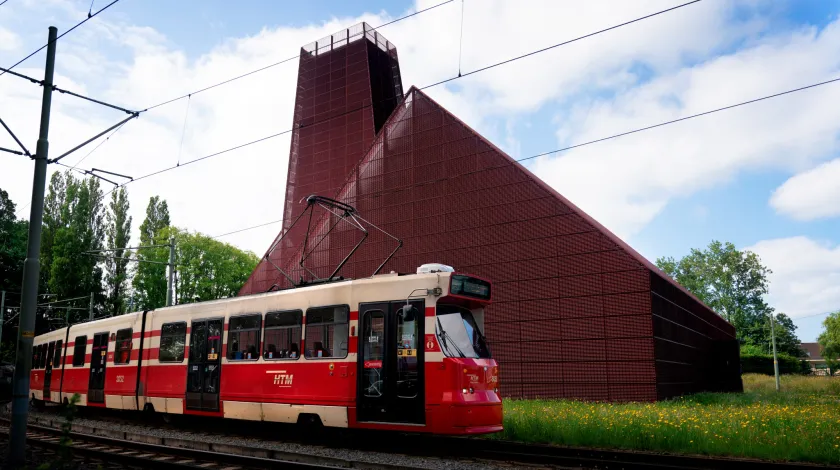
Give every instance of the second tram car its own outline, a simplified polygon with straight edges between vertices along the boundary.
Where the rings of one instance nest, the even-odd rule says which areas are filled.
[[[365,279],[340,281],[261,294],[164,308],[74,325],[35,337],[30,389],[32,400],[60,403],[79,393],[81,406],[291,423],[318,422],[326,426],[451,434],[478,434],[502,431],[502,405],[499,392],[499,371],[483,336],[484,307],[491,301],[491,283],[473,276],[457,273],[442,265],[423,265],[415,275],[381,274]]]

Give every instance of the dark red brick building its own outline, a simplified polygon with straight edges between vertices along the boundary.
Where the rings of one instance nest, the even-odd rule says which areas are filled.
[[[502,394],[512,397],[561,397],[606,400],[654,400],[696,391],[741,391],[738,348],[733,327],[608,230],[423,93],[413,88],[403,95],[396,48],[364,23],[302,48],[286,198],[284,231],[304,207],[300,200],[311,193],[331,197],[354,206],[367,220],[403,240],[404,246],[385,266],[383,271],[412,272],[423,263],[439,262],[494,281],[494,304],[487,311],[485,329],[494,357],[500,362]],[[338,224],[335,216],[324,212],[313,224],[310,240],[322,240],[305,264],[317,276],[327,277],[362,236],[348,224]],[[339,274],[351,278],[368,277],[396,246],[393,240],[375,230]],[[305,227],[297,226],[270,255],[272,262],[291,273],[293,279],[313,276],[297,266]],[[289,287],[289,281],[263,259],[241,290],[240,295],[263,292],[273,287]]]

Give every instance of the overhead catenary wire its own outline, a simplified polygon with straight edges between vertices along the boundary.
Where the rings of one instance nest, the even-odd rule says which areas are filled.
[[[2,125],[8,133],[15,141],[22,150],[22,152],[18,152],[13,150],[2,149],[10,153],[15,153],[26,156],[31,157],[32,155],[24,145],[13,132],[4,121],[0,117],[0,125]]]
[[[574,149],[656,128],[723,111],[781,96],[833,83],[840,82],[840,77],[821,82],[769,95],[714,109],[667,121],[600,138],[513,160],[511,163],[517,163],[555,154]],[[492,166],[437,179],[412,185],[407,185],[397,189],[378,192],[375,197],[389,195],[418,187],[442,182],[485,171],[489,171],[507,167],[510,163],[502,165]],[[215,236],[216,238],[253,229],[272,224],[282,222],[283,218],[275,221],[265,223]],[[816,315],[825,315],[828,313],[821,313]]]
[[[176,166],[180,166],[180,158],[183,146],[183,143],[186,131],[186,127],[188,118],[191,101],[191,94],[188,97],[182,128],[182,134],[179,147],[177,160],[176,162]]]
[[[300,58],[300,54],[292,56],[254,70],[199,89],[167,100],[145,108],[143,111],[148,111],[203,92],[232,82]],[[419,14],[424,13],[455,1],[456,0],[447,0],[442,2],[403,16],[377,26],[367,31],[374,31],[415,16]]]
[[[660,14],[671,11],[697,3],[703,0],[695,0],[650,14],[610,27],[573,39],[569,40],[529,53],[505,60],[459,76],[455,76],[448,79],[430,84],[419,88],[423,90],[430,88],[480,72],[488,70],[500,65],[508,64],[521,59],[532,56],[538,53],[547,51],[565,44],[568,44],[587,37],[613,30],[619,27],[629,25],[645,19],[654,17]],[[133,181],[138,181],[200,161],[277,137],[282,135],[292,133],[295,127],[248,142],[208,155],[188,161],[183,164],[167,167],[139,177]],[[334,119],[336,119],[373,106],[374,102],[367,105],[363,105],[328,118],[322,119],[306,126],[311,126]]]
[[[92,154],[97,150],[105,143],[109,141],[111,137],[113,137],[116,133],[120,131],[127,122],[124,122],[118,126],[116,129],[112,131],[110,135],[103,140],[99,142],[96,146],[83,157],[73,165],[71,169],[75,168],[79,165]]]
[[[91,19],[109,8],[121,0],[113,0],[113,1],[101,9],[91,15],[90,14],[84,19],[63,33],[57,36],[55,40],[56,41],[74,30]],[[13,69],[33,56],[50,45],[49,41],[48,43],[39,48],[14,64],[7,68],[7,70]],[[0,72],[0,76],[6,73],[6,69],[5,71]]]

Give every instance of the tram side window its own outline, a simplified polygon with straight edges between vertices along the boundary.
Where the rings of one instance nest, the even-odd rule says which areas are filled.
[[[41,349],[41,345],[37,345],[33,347],[32,369],[38,369],[39,367],[40,353]]]
[[[186,338],[186,322],[178,322],[163,324],[161,328],[161,334],[159,354],[159,362],[183,362],[185,350]]]
[[[320,307],[307,309],[306,316],[305,345],[306,349],[305,354],[307,358],[343,358],[347,356],[347,349],[349,336],[348,325],[348,306],[333,306],[331,307]]]
[[[231,318],[229,323],[227,357],[230,360],[255,360],[259,359],[259,352],[261,321],[261,314],[254,314],[252,315],[244,315]]]
[[[294,311],[272,312],[267,313],[265,320],[264,346],[263,357],[266,359],[296,359],[300,357],[300,349],[302,314],[301,310]]]
[[[114,364],[128,364],[130,361],[130,357],[132,345],[132,329],[122,329],[117,331],[116,336],[116,341],[114,359]]]
[[[58,340],[55,345],[55,350],[53,359],[53,363],[52,367],[57,368],[61,366],[62,352],[63,342],[62,340]]]
[[[85,364],[86,350],[87,340],[87,336],[77,336],[74,341],[73,366],[82,366]]]
[[[39,367],[40,369],[44,369],[46,368],[48,349],[48,344],[42,344],[41,347],[41,351],[39,355]]]

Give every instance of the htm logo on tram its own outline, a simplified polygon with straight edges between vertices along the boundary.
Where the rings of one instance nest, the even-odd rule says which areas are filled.
[[[276,370],[274,371],[266,371],[267,374],[274,374],[274,385],[281,387],[291,387],[293,382],[293,374],[289,374],[284,370]]]

